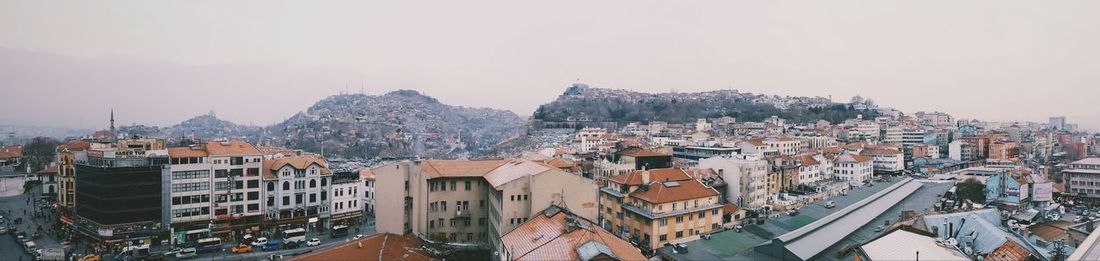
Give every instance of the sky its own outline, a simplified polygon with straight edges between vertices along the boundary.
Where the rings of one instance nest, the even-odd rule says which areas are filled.
[[[0,8],[0,124],[105,129],[109,111],[114,108],[119,124],[170,125],[212,110],[222,119],[244,124],[264,125],[278,122],[328,96],[343,92],[379,94],[398,89],[415,89],[448,104],[506,109],[527,116],[539,105],[551,101],[577,79],[592,86],[652,92],[689,92],[731,88],[763,94],[833,97],[834,101],[846,101],[856,94],[907,112],[944,111],[959,117],[998,121],[1026,120],[1044,122],[1049,116],[1062,115],[1086,128],[1100,129],[1100,112],[1094,102],[1100,93],[1100,1],[473,1],[81,1],[65,2],[2,0]]]

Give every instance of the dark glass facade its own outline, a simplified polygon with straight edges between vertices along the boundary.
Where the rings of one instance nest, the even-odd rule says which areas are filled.
[[[76,195],[76,212],[79,216],[103,225],[121,224],[139,222],[160,222],[162,214],[162,166],[153,162],[146,162],[154,164],[135,164],[123,167],[112,165],[91,166],[78,164],[76,168],[78,173],[75,177]],[[99,167],[101,166],[117,166],[115,167]]]

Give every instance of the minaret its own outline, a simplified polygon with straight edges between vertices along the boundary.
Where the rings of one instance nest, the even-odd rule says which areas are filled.
[[[115,122],[113,109],[112,107],[110,114],[110,131],[113,135],[116,131]]]

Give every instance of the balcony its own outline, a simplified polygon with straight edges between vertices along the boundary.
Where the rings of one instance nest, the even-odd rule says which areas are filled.
[[[471,214],[469,213],[472,212],[468,209],[460,209],[455,211],[455,218],[470,218]]]

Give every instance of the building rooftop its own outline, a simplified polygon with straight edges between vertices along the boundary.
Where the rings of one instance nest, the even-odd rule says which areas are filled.
[[[658,204],[682,201],[714,196],[720,195],[715,189],[705,186],[697,180],[692,179],[684,181],[663,181],[665,182],[656,181],[651,184],[647,190],[636,190],[630,194],[630,196],[653,204]],[[710,201],[707,205],[714,203]]]
[[[778,258],[808,260],[823,252],[827,248],[871,221],[885,210],[901,201],[922,187],[922,183],[907,178],[852,205],[795,230],[777,237],[770,242],[762,244],[756,247],[756,251],[764,253]]]
[[[917,260],[918,258],[924,260],[971,260],[966,255],[954,248],[945,246],[936,242],[935,238],[926,236],[903,230],[894,230],[888,234],[864,244],[861,248],[865,255],[871,260]]]
[[[274,159],[263,160],[263,178],[266,180],[278,179],[276,172],[285,166],[290,166],[295,169],[305,169],[313,165],[318,165],[320,168],[320,175],[330,175],[331,172],[325,159],[313,156],[291,156],[285,157]]]
[[[260,151],[255,146],[248,142],[239,140],[235,140],[233,141],[226,141],[224,142],[212,141],[205,143],[205,149],[211,156],[238,156],[261,155]]]
[[[1087,158],[1072,162],[1072,163],[1069,164],[1089,165],[1100,165],[1100,157],[1093,157],[1091,158]]]
[[[495,188],[517,179],[524,177],[536,175],[553,169],[546,165],[527,160],[512,159],[507,161],[493,169],[484,175],[485,180],[492,186]]]
[[[628,242],[617,237],[590,221],[577,216],[566,210],[555,206],[551,206],[529,220],[503,236],[501,240],[508,255],[507,260],[596,260],[604,258],[609,258],[621,260],[646,260],[639,250]]]
[[[455,177],[480,177],[485,175],[507,161],[503,160],[423,160],[420,165],[422,171],[426,173],[432,178]]]
[[[636,171],[624,174],[612,176],[607,179],[612,182],[631,186],[635,186],[643,184],[643,174],[648,172],[650,176],[649,179],[651,182],[656,181],[679,181],[692,179],[688,173],[682,169],[676,168],[663,168],[661,169],[655,169]]]

